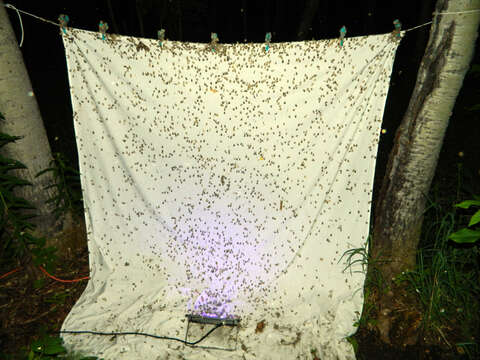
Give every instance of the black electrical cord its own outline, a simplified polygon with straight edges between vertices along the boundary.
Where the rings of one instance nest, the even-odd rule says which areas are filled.
[[[73,330],[62,330],[58,333],[80,334],[84,334],[103,335],[107,336],[126,335],[138,335],[160,339],[171,340],[178,341],[187,345],[193,346],[201,342],[219,327],[224,325],[220,323],[211,329],[203,336],[198,340],[194,342],[189,342],[185,340],[178,338],[164,336],[160,336],[146,333],[138,332],[103,332],[84,330],[75,331]]]

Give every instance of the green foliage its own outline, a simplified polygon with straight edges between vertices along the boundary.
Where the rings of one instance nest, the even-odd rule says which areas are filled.
[[[476,78],[480,77],[480,64],[472,64],[472,65],[469,71],[469,75],[471,75]]]
[[[45,299],[45,302],[49,303],[53,303],[59,305],[64,305],[67,298],[68,297],[72,295],[68,293],[70,292],[68,290],[64,292],[55,293],[51,296]]]
[[[52,270],[55,262],[55,249],[51,247],[46,247],[46,239],[33,236],[31,232],[36,227],[29,221],[35,216],[32,212],[36,208],[23,198],[19,197],[15,194],[15,190],[20,187],[27,186],[31,186],[31,183],[18,177],[11,172],[27,168],[24,164],[16,160],[0,155],[0,237],[1,241],[0,250],[0,266],[6,263],[11,267],[13,260],[27,261],[31,258],[36,265],[43,265],[47,270]],[[22,137],[0,133],[0,152],[6,145],[14,143]],[[0,114],[0,121],[4,120],[4,116]]]
[[[344,273],[347,269],[351,273],[365,273],[366,271],[369,259],[368,258],[368,251],[370,236],[369,236],[363,247],[350,249],[344,252],[338,262],[339,263],[344,257],[346,266],[343,270]],[[360,266],[360,269],[357,267]]]
[[[345,258],[345,267],[342,272],[349,271],[351,275],[353,273],[363,273],[368,275],[367,276],[364,288],[364,298],[368,299],[373,288],[377,289],[381,289],[384,282],[381,277],[375,266],[377,262],[369,256],[369,249],[371,242],[371,235],[369,235],[363,247],[350,249],[344,252],[338,262]],[[368,325],[375,325],[378,321],[371,315],[375,309],[375,304],[371,303],[365,302],[362,311],[362,313],[356,312],[357,319],[353,326],[358,327],[365,327]],[[352,336],[346,339],[349,340],[355,348],[356,341]],[[368,264],[372,267],[370,273],[366,273]],[[359,289],[356,291],[360,291],[363,289]]]
[[[406,281],[411,291],[417,295],[423,307],[423,329],[428,332],[437,334],[448,345],[461,347],[466,354],[479,348],[471,341],[477,334],[480,317],[480,307],[478,299],[480,298],[480,285],[479,281],[480,269],[478,261],[480,253],[477,247],[471,245],[465,246],[450,242],[450,237],[461,217],[454,208],[442,207],[439,203],[431,201],[425,216],[421,246],[418,252],[416,268],[397,277],[397,282]],[[452,343],[452,338],[445,334],[452,329],[460,330],[455,334],[457,343]],[[473,201],[460,203],[462,208],[477,204]],[[478,351],[474,356],[469,358],[474,358],[478,355]],[[459,340],[464,340],[461,344]]]
[[[359,353],[358,352],[359,346],[358,342],[354,336],[351,336],[347,338],[347,340],[352,346],[355,354]]]
[[[77,214],[82,212],[82,198],[79,172],[69,164],[66,158],[60,153],[55,153],[49,168],[43,170],[36,175],[38,177],[46,173],[51,173],[55,182],[49,185],[45,189],[47,190],[52,188],[55,189],[54,194],[47,202],[53,204],[54,208],[54,213],[57,219],[63,214],[68,212],[77,213]]]
[[[472,77],[477,82],[480,77],[480,64],[472,64],[472,65],[468,73],[468,75]],[[480,104],[475,104],[471,106],[466,109],[473,112],[477,112],[480,111]],[[477,94],[478,96],[478,92],[477,90]]]
[[[28,360],[39,359],[48,359],[66,353],[66,349],[63,346],[61,338],[45,337],[36,341],[31,344],[31,348],[28,355]]]
[[[84,356],[77,354],[68,354],[66,349],[63,345],[62,338],[57,337],[44,336],[38,340],[33,342],[27,352],[28,354],[24,358],[27,360],[46,360],[53,359],[86,360],[95,360],[99,358],[92,356]]]
[[[480,210],[477,210],[471,217],[467,227],[462,229],[449,235],[449,238],[457,243],[473,243],[477,242],[480,238],[480,228],[478,225],[480,222]],[[474,200],[467,200],[455,205],[455,206],[459,208],[468,209],[472,206],[480,206],[480,202],[479,198]],[[473,227],[471,226],[477,225],[475,229],[469,229],[468,227]]]

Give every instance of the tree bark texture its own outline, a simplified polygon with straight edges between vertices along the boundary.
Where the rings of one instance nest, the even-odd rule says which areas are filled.
[[[178,39],[179,41],[183,41],[183,29],[182,10],[182,2],[181,0],[177,0],[176,5],[177,3],[177,9],[178,27]]]
[[[388,343],[392,323],[395,319],[394,298],[398,297],[392,284],[392,279],[403,271],[414,268],[416,263],[416,253],[419,240],[426,200],[437,163],[447,125],[474,51],[480,13],[471,13],[459,14],[434,14],[429,40],[418,72],[416,85],[407,110],[400,126],[397,131],[377,203],[373,233],[369,271],[379,271],[387,289],[379,300],[378,329],[383,340]],[[437,0],[435,13],[461,12],[480,8],[480,0]]]
[[[297,31],[297,40],[301,41],[306,40],[308,35],[311,34],[311,28],[313,20],[314,19],[319,7],[319,0],[307,0],[305,4],[304,12],[303,13],[301,22]]]
[[[113,32],[116,34],[120,34],[120,30],[117,23],[115,13],[113,9],[111,0],[107,0],[107,4],[109,13],[113,28]]]
[[[246,42],[247,42],[248,35],[247,20],[247,2],[246,0],[242,0],[242,16],[243,34],[243,41]]]
[[[5,147],[5,155],[23,163],[28,168],[17,171],[17,176],[29,181],[34,185],[17,188],[17,194],[29,201],[37,208],[36,212],[38,216],[30,221],[36,224],[38,233],[45,234],[51,231],[56,222],[50,208],[45,202],[51,195],[53,190],[47,191],[43,188],[53,182],[53,177],[48,173],[36,178],[37,173],[49,167],[52,159],[51,150],[36,99],[34,95],[29,77],[3,2],[0,0],[0,111],[4,116],[6,120],[0,123],[0,131],[13,136],[22,136],[23,138]]]
[[[136,11],[138,23],[139,24],[140,34],[141,37],[145,37],[145,34],[143,20],[143,9],[142,4],[140,0],[136,0]]]

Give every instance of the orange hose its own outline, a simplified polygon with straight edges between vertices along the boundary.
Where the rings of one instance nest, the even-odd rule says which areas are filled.
[[[68,280],[60,279],[50,274],[41,266],[39,266],[40,270],[49,277],[59,282],[65,283],[69,283],[76,282],[89,279],[89,276],[84,277],[76,279],[70,280]]]
[[[2,279],[22,269],[20,266],[19,268],[15,269],[4,274],[0,276],[0,279]]]
[[[51,278],[59,282],[66,283],[79,282],[77,281],[88,280],[90,276],[86,276],[81,278],[70,280],[66,280],[58,278],[50,274],[41,266],[39,266],[40,270],[46,275]],[[18,268],[13,270],[6,273],[2,275],[0,275],[0,280],[22,269],[22,267],[20,267]]]

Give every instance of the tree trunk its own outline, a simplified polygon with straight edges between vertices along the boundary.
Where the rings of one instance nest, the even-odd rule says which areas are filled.
[[[52,232],[56,222],[50,208],[45,202],[52,194],[43,188],[53,182],[53,177],[48,173],[36,178],[37,173],[49,167],[52,159],[51,151],[36,99],[34,95],[29,77],[23,61],[22,55],[18,47],[16,38],[8,18],[3,2],[0,0],[0,109],[6,120],[0,123],[0,131],[11,135],[22,136],[22,139],[5,147],[6,155],[23,163],[28,168],[17,172],[17,176],[29,181],[34,185],[17,188],[17,194],[29,201],[37,208],[35,213],[39,216],[30,220],[37,226],[36,232],[43,235]]]
[[[178,28],[178,39],[179,41],[183,41],[183,29],[182,10],[182,2],[181,0],[177,0],[177,10]]]
[[[143,13],[144,13],[143,9],[143,5],[140,0],[136,0],[136,10],[137,18],[139,26],[140,35],[141,37],[145,37],[144,27],[143,20]]]
[[[263,8],[264,12],[264,34],[261,35],[265,36],[266,33],[274,31],[272,29],[272,21],[271,16],[272,8],[271,0],[267,0],[265,3]]]
[[[277,39],[288,39],[291,35],[285,25],[286,19],[285,14],[288,13],[287,8],[289,4],[282,0],[276,0],[275,3],[275,14],[273,28],[274,33],[272,35]]]
[[[243,33],[243,42],[247,42],[248,33],[247,24],[247,2],[246,0],[242,0],[242,15]]]
[[[377,7],[376,0],[367,0],[363,7],[362,12],[363,29],[365,34],[373,34],[377,33],[375,26],[376,25],[374,19],[378,17],[376,16],[375,12]]]
[[[425,0],[418,4],[419,8],[416,20],[418,24],[422,24],[426,22],[430,21],[431,15],[433,11],[435,4],[434,0]],[[411,58],[412,63],[418,63],[420,60],[426,44],[428,39],[427,38],[428,34],[426,29],[420,29],[416,35],[417,36],[414,55]]]
[[[307,39],[307,37],[311,32],[311,28],[313,20],[317,12],[319,5],[319,0],[307,0],[305,4],[304,12],[303,13],[301,22],[297,31],[297,40],[301,41]]]
[[[378,307],[377,326],[383,341],[390,342],[389,333],[399,312],[395,311],[395,299],[399,299],[402,289],[396,288],[392,280],[403,271],[414,268],[416,264],[416,251],[419,240],[426,199],[436,167],[444,136],[453,107],[473,55],[480,17],[478,13],[436,15],[431,26],[430,37],[418,73],[416,85],[407,110],[401,124],[396,133],[394,145],[389,157],[386,172],[378,198],[373,233],[369,273],[379,272],[386,288],[378,293],[376,300]],[[480,8],[480,0],[437,0],[436,12],[459,12]],[[412,342],[416,342],[416,337],[411,337]]]
[[[116,18],[115,13],[113,9],[111,0],[107,0],[108,9],[109,13],[113,28],[113,32],[116,34],[120,34],[120,30],[116,21]]]

